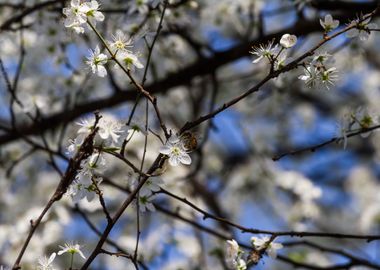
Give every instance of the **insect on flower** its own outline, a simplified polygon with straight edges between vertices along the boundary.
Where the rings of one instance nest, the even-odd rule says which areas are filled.
[[[196,135],[194,133],[187,131],[180,136],[180,139],[183,144],[183,147],[188,151],[193,151],[197,148],[198,144],[198,140]]]

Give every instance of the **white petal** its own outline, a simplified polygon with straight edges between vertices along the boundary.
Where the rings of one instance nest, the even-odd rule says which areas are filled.
[[[190,156],[186,153],[185,153],[179,157],[179,159],[181,163],[186,165],[190,165],[192,161]]]
[[[171,153],[171,148],[165,145],[163,146],[161,146],[159,151],[161,154],[168,155]]]
[[[98,76],[103,77],[105,77],[107,75],[107,71],[104,66],[99,65],[98,67],[97,65],[98,70],[97,72]]]
[[[81,250],[77,249],[78,252],[80,256],[84,259],[86,259],[86,258],[82,252]]]
[[[56,253],[52,253],[50,257],[49,256],[48,264],[51,264],[55,258],[56,257]]]
[[[274,259],[278,256],[277,255],[276,249],[270,248],[268,248],[267,251],[268,255],[273,259]]]
[[[172,166],[178,166],[179,164],[179,159],[175,156],[171,156],[169,159],[169,164]]]

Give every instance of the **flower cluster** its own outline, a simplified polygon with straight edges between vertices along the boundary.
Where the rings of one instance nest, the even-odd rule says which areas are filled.
[[[279,44],[280,44],[280,48],[277,43],[275,46],[273,41],[269,42],[266,46],[260,45],[257,47],[253,47],[251,53],[257,57],[253,62],[254,64],[259,62],[263,59],[266,58],[272,66],[272,68],[281,69],[285,64],[287,57],[285,50],[290,48],[294,46],[297,42],[297,38],[295,35],[285,34],[281,37]]]
[[[359,37],[360,40],[364,41],[368,39],[372,30],[377,28],[377,24],[373,23],[370,23],[372,17],[368,17],[368,18],[364,20],[360,18],[354,20],[349,24],[352,26],[356,26],[347,32],[347,36],[351,38],[355,37]]]
[[[304,81],[306,86],[310,88],[318,88],[323,87],[327,89],[334,85],[334,82],[338,80],[337,70],[335,67],[331,67],[328,65],[332,62],[331,59],[331,55],[327,53],[321,53],[313,57],[311,61],[307,64],[305,64],[304,69],[304,74],[297,77],[301,80]]]
[[[95,139],[95,144],[100,146],[100,145],[104,148],[119,148],[122,144],[125,138],[126,138],[133,128],[128,129],[128,127],[124,125],[117,120],[110,116],[103,116],[100,120],[97,126],[99,130]],[[68,147],[68,154],[73,155],[79,147],[83,142],[86,137],[91,133],[94,127],[95,119],[93,118],[91,119],[83,119],[77,123],[80,127],[77,132],[77,137],[70,141],[70,145]]]
[[[79,254],[83,259],[87,259],[86,258],[81,250],[80,251],[81,246],[78,244],[73,244],[65,243],[65,245],[63,246],[58,246],[62,249],[56,253],[52,253],[49,257],[49,258],[45,256],[38,259],[38,264],[37,269],[40,270],[56,270],[56,269],[53,264],[54,259],[55,259],[57,254],[60,255],[67,253],[71,254],[72,258],[71,263],[72,264],[73,262],[73,258],[75,254]],[[72,265],[71,264],[70,268],[71,270]]]
[[[78,172],[73,183],[69,186],[68,194],[73,200],[76,203],[85,197],[89,201],[93,200],[97,190],[97,186],[101,183],[102,179],[98,176],[106,170],[106,160],[101,152],[95,151],[91,156],[81,162],[81,168]],[[129,137],[129,140],[136,132],[140,132],[136,125],[128,129],[127,126],[123,126],[121,123],[114,119],[106,116],[101,118],[98,124],[98,132],[95,138],[95,145],[107,150],[113,151],[119,149],[124,141]],[[73,155],[81,145],[86,137],[90,134],[94,127],[94,123],[95,119],[84,119],[77,124],[81,126],[77,132],[78,136],[74,139],[70,141],[70,145],[68,147],[68,154]]]
[[[77,174],[74,181],[69,187],[68,194],[72,199],[74,203],[77,203],[85,197],[89,202],[93,200],[95,196],[97,188],[96,187],[101,183],[102,179],[97,175],[103,172],[106,166],[106,162],[102,154],[97,152],[81,162],[81,168]]]
[[[180,137],[176,135],[172,135],[168,140],[165,145],[162,146],[159,151],[162,154],[169,156],[169,164],[172,166],[177,166],[181,163],[186,165],[190,165],[192,160],[188,153],[189,151],[187,147],[185,146],[185,142]]]
[[[240,248],[238,244],[234,239],[230,240],[227,240],[226,255],[225,261],[229,269],[238,270],[243,270],[247,269],[247,265],[253,264],[257,264],[261,258],[264,253],[265,253],[273,259],[277,257],[277,251],[283,248],[282,244],[274,242],[272,238],[266,237],[258,238],[260,237],[251,237],[251,243],[253,247],[253,250],[249,256],[248,255],[247,262],[242,257],[244,251]]]
[[[113,51],[113,53],[118,61],[126,66],[128,70],[132,70],[135,68],[140,69],[144,67],[144,66],[140,61],[138,58],[138,54],[134,53],[130,50],[133,46],[132,44],[132,40],[125,35],[121,30],[117,30],[115,35],[112,35],[112,41],[108,41],[109,45],[109,46]],[[116,63],[114,67],[118,67],[118,63]]]
[[[66,17],[64,23],[65,27],[73,29],[77,33],[84,33],[84,29],[83,25],[84,25],[89,21],[94,24],[96,24],[96,21],[104,21],[104,15],[98,10],[99,6],[98,2],[94,0],[87,2],[83,2],[79,0],[71,0],[70,7],[64,8],[63,13]]]
[[[99,5],[97,1],[93,0],[89,2],[82,2],[79,0],[72,0],[69,7],[62,9],[66,17],[64,23],[67,28],[71,28],[77,33],[84,33],[85,30],[83,26],[87,23],[89,24],[91,28],[95,27],[97,21],[104,21],[104,15],[99,10]],[[144,67],[138,58],[138,54],[133,53],[130,49],[132,47],[132,43],[131,39],[127,38],[121,30],[117,30],[115,35],[112,35],[112,41],[106,41],[102,38],[101,38],[110,53],[112,52],[112,57],[109,57],[116,61],[116,66],[125,65],[128,70],[136,68],[140,69]],[[96,46],[94,50],[90,49],[89,54],[87,58],[86,63],[90,68],[92,72],[100,77],[103,77],[107,75],[107,71],[105,65],[109,59],[106,54],[101,53],[99,46]]]
[[[260,252],[264,251],[273,259],[277,257],[277,250],[282,249],[283,247],[283,245],[279,243],[274,242],[271,238],[266,236],[262,238],[256,237],[251,237],[251,243],[252,245],[255,249],[256,250]]]

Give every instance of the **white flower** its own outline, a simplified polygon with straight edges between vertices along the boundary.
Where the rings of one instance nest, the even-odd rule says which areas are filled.
[[[296,43],[297,41],[297,37],[295,35],[285,34],[281,37],[280,41],[280,45],[285,48],[289,48],[293,47]]]
[[[146,212],[148,210],[152,212],[154,212],[156,210],[152,202],[154,198],[154,196],[139,196],[139,211],[144,212]]]
[[[247,268],[246,263],[242,258],[241,260],[241,256],[243,253],[238,244],[234,239],[230,240],[227,240],[226,252],[226,256],[225,260],[228,268],[231,269],[240,270],[244,270]]]
[[[107,119],[101,118],[100,122],[99,123],[99,131],[98,133],[101,138],[107,142],[109,142],[112,144],[118,144],[119,141],[120,143],[120,136],[125,132],[125,128],[123,127],[121,123],[112,119]]]
[[[377,125],[376,117],[365,108],[360,107],[356,109],[356,110],[352,115],[354,122],[352,126],[352,129],[357,130],[363,129],[367,129],[374,125]],[[361,137],[365,138],[369,136],[371,132],[372,131],[369,132],[361,133]]]
[[[261,45],[259,47],[255,47],[251,48],[253,49],[250,53],[257,56],[258,58],[254,59],[252,63],[258,63],[261,59],[266,58],[270,60],[270,62],[277,52],[277,44],[276,46],[272,48],[273,44],[273,41],[267,44],[267,46]]]
[[[334,85],[334,82],[337,81],[338,78],[337,71],[335,67],[332,67],[326,70],[321,72],[319,77],[320,79],[321,84],[327,88],[328,90],[330,86]]]
[[[370,17],[365,20],[361,22],[360,23],[360,19],[355,20],[351,22],[351,25],[355,25],[355,28],[351,29],[347,32],[347,36],[352,38],[358,36],[360,40],[364,41],[368,39],[370,35],[370,30],[378,27],[377,26],[375,23],[369,23],[371,19],[371,17]]]
[[[326,53],[328,52],[323,52],[325,53],[319,53],[314,56],[311,62],[312,63],[316,65],[322,65],[324,66],[325,64],[332,63],[333,61],[331,57],[333,55]]]
[[[134,70],[134,66],[135,67],[139,69],[144,68],[144,66],[140,61],[136,55],[129,51],[124,51],[119,54],[118,54],[117,58],[123,63],[124,63],[129,70]]]
[[[102,154],[98,152],[94,153],[89,157],[81,162],[81,169],[78,174],[94,175],[96,173],[98,173],[103,172],[106,168],[106,161]]]
[[[70,139],[69,142],[69,146],[68,144],[66,154],[72,157],[75,155],[77,150],[79,149],[83,142],[85,137],[83,136],[78,136],[78,137],[74,139]]]
[[[304,71],[305,74],[298,77],[298,79],[305,81],[306,86],[311,88],[316,86],[318,81],[318,76],[315,68],[310,66],[309,66],[305,68]]]
[[[164,183],[162,179],[158,177],[150,177],[152,178],[148,179],[140,190],[139,192],[140,196],[143,196],[148,197],[152,195],[153,195],[154,192],[158,192],[160,189],[160,185],[162,185]],[[138,181],[138,177],[137,175],[133,178],[132,183],[132,185],[131,185],[133,189],[137,187],[139,182]]]
[[[226,255],[226,259],[225,259],[227,266],[231,269],[236,269],[237,263],[236,259],[237,261],[239,250],[239,246],[237,242],[233,239],[231,240],[227,240]]]
[[[330,86],[335,84],[334,83],[338,78],[337,71],[335,67],[332,67],[328,69],[323,65],[319,64],[316,64],[316,66],[309,66],[304,69],[305,74],[298,77],[301,80],[305,81],[306,86],[311,88],[316,87],[316,88],[320,87],[324,87],[330,90]]]
[[[65,243],[64,246],[58,246],[62,249],[58,252],[58,255],[61,255],[65,253],[71,253],[69,254],[73,255],[77,253],[84,259],[86,259],[86,258],[80,249],[82,247],[78,244],[73,244]]]
[[[126,37],[126,36],[121,30],[117,30],[116,33],[116,35],[112,35],[112,37],[113,41],[110,41],[110,47],[116,50],[129,52],[131,51],[127,49],[133,47],[132,45],[132,41]]]
[[[93,183],[92,182],[92,178],[96,183],[98,186],[101,182],[103,178],[96,178],[96,177],[83,174],[78,174],[78,175],[71,185],[69,187],[67,194],[71,197],[73,202],[75,203],[79,203],[82,199],[86,198],[88,202],[90,202],[94,199],[96,194],[95,191],[95,187]]]
[[[55,270],[54,266],[52,264],[56,256],[56,253],[52,253],[48,259],[46,256],[38,259],[38,264],[39,264],[37,268],[39,270]]]
[[[266,236],[262,238],[255,237],[251,237],[251,244],[258,250],[262,250],[264,249],[271,258],[276,258],[277,256],[277,250],[282,249],[283,247],[283,245],[279,243],[275,243],[274,241],[270,242],[270,238]]]
[[[99,5],[97,1],[93,0],[94,1],[84,3],[84,7],[83,8],[88,19],[91,23],[96,24],[96,21],[103,21],[104,19],[104,15],[100,12],[98,11]]]
[[[331,31],[339,26],[339,20],[334,20],[332,16],[329,14],[327,14],[324,19],[324,22],[321,18],[320,21],[320,23],[323,28],[324,28],[326,33]]]
[[[135,133],[139,133],[140,132],[144,134],[144,135],[148,135],[147,134],[144,127],[140,124],[136,122],[133,122],[129,124],[128,127],[126,140],[128,141],[132,138]]]
[[[64,8],[62,13],[66,16],[64,24],[66,28],[72,28],[78,33],[84,33],[84,28],[80,26],[85,23],[87,22],[86,10],[85,6],[83,4],[82,5],[80,0],[71,0],[70,7],[68,8]]]
[[[78,134],[82,134],[86,135],[90,134],[94,126],[95,122],[95,118],[91,118],[93,119],[81,119],[80,122],[75,123],[80,126],[82,127],[77,131]]]
[[[107,62],[108,59],[106,55],[99,52],[101,51],[97,45],[94,51],[90,49],[89,48],[90,56],[86,58],[89,59],[85,62],[91,67],[92,71],[92,73],[96,73],[98,76],[103,77],[107,75],[107,72],[104,66]]]
[[[180,140],[177,136],[173,135],[169,138],[169,139],[164,146],[161,147],[159,151],[161,154],[168,155],[169,157],[169,164],[172,166],[176,166],[180,164],[181,163],[186,165],[190,165],[191,163],[191,158],[188,154]]]
[[[98,185],[102,182],[102,178],[95,175],[100,173],[104,170],[106,166],[106,162],[103,156],[99,153],[94,153],[89,157],[81,162],[81,168],[76,176],[74,181],[69,187],[67,194],[71,197],[74,203],[77,203],[85,197],[89,203],[95,198],[96,192],[96,187],[94,182]]]
[[[292,60],[290,59],[292,58],[287,58],[287,54],[285,53],[283,53],[279,55],[278,56],[275,63],[275,68],[278,70],[283,68],[286,64],[287,63]]]

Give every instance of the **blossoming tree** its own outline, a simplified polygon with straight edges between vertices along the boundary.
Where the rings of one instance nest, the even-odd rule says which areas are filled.
[[[379,149],[380,91],[377,22],[380,12],[378,1],[308,0],[285,1],[238,0],[0,0],[0,90],[0,269],[82,269],[296,269],[380,269],[379,241],[380,215]]]

